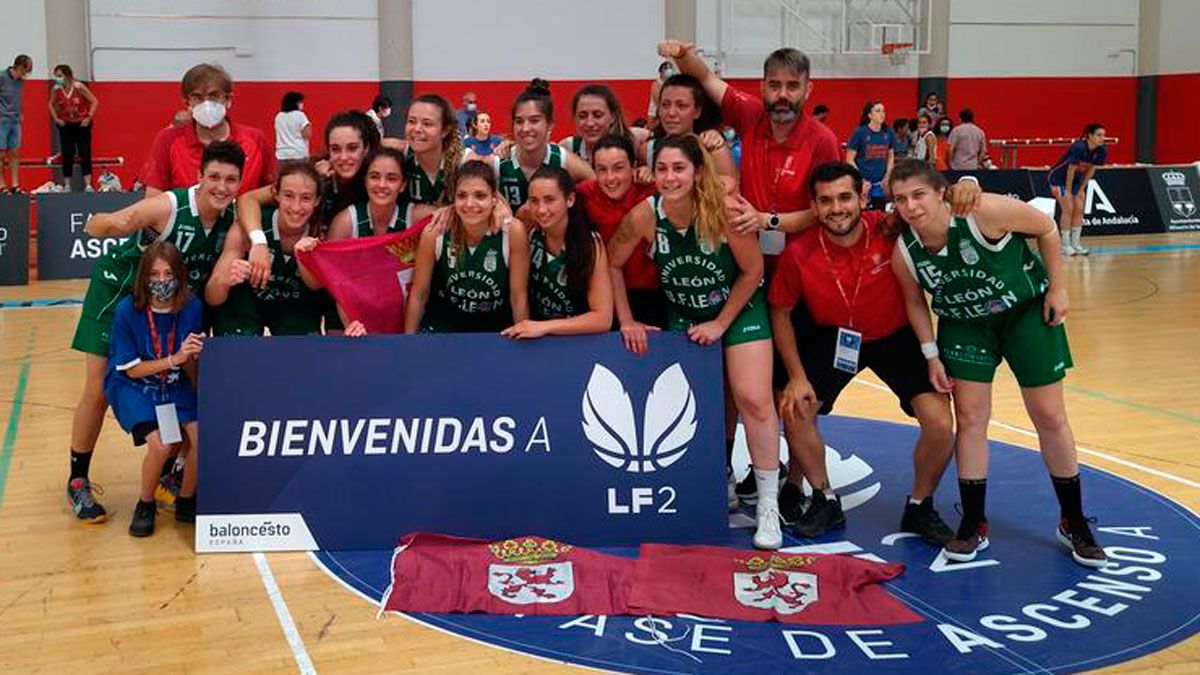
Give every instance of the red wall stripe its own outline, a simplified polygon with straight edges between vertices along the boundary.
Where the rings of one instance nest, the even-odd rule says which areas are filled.
[[[1200,73],[1159,75],[1158,82],[1155,147],[1157,163],[1188,163],[1200,161],[1200,131],[1197,127],[1195,113],[1200,107]]]

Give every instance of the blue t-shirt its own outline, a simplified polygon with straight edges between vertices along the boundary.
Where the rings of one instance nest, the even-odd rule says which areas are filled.
[[[19,120],[21,113],[22,99],[24,80],[15,79],[11,75],[11,68],[0,68],[0,120],[14,121]]]
[[[481,157],[491,155],[494,151],[503,141],[502,137],[496,135],[492,135],[484,140],[480,140],[473,136],[469,136],[463,140],[463,146],[474,153],[476,155]]]
[[[1105,144],[1089,151],[1086,139],[1081,138],[1072,143],[1068,149],[1050,170],[1049,177],[1051,185],[1065,186],[1067,170],[1070,165],[1076,165],[1075,183],[1081,181],[1091,167],[1104,165],[1107,160],[1107,150]]]
[[[872,196],[882,195],[882,186],[877,184],[881,183],[887,170],[888,151],[895,149],[896,139],[894,132],[890,127],[884,126],[877,132],[871,130],[868,125],[861,125],[853,134],[847,143],[847,149],[852,149],[856,151],[855,164],[865,180],[871,182]]]
[[[134,309],[133,296],[129,294],[117,305],[111,334],[109,368],[105,383],[120,384],[132,387],[147,395],[161,398],[163,385],[159,374],[138,378],[130,378],[125,372],[142,362],[165,357],[176,352],[190,333],[202,331],[202,302],[194,296],[190,297],[186,305],[177,313],[151,312],[159,340],[159,350],[156,355],[146,312]],[[167,394],[180,387],[190,387],[182,370],[178,367],[168,371],[165,386]],[[174,340],[167,343],[174,327]]]

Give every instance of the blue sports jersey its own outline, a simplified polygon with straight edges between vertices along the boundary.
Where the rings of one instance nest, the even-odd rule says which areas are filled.
[[[470,150],[476,155],[481,157],[491,155],[495,150],[503,141],[502,137],[496,135],[492,135],[484,140],[479,140],[473,136],[469,136],[463,140],[463,145],[466,149]]]
[[[111,337],[110,356],[105,381],[105,392],[114,413],[124,430],[131,431],[138,423],[156,421],[154,407],[159,404],[175,403],[180,424],[196,420],[196,393],[184,372],[179,366],[165,372],[165,380],[158,374],[140,378],[130,378],[126,371],[140,363],[165,357],[176,352],[190,333],[202,331],[202,302],[193,295],[179,313],[150,313],[159,339],[159,350],[156,355],[146,311],[135,310],[132,295],[126,297],[117,305]],[[168,344],[172,331],[174,339]]]
[[[887,159],[889,150],[894,150],[896,143],[895,134],[890,127],[884,126],[877,132],[871,130],[868,125],[861,125],[853,134],[847,143],[847,149],[856,150],[855,164],[865,180],[871,182],[871,196],[882,196],[883,192],[881,183],[887,170]]]
[[[1080,138],[1074,142],[1057,162],[1052,167],[1048,176],[1050,184],[1056,186],[1065,186],[1068,167],[1072,165],[1076,165],[1076,171],[1073,188],[1077,189],[1089,169],[1095,166],[1103,166],[1107,161],[1107,150],[1105,144],[1089,151],[1086,139]]]

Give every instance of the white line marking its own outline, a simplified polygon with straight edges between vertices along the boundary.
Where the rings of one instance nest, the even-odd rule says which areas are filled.
[[[311,660],[264,554],[256,552],[252,554],[260,576],[298,667],[299,672],[305,675],[316,675],[317,672]]]
[[[1099,451],[1075,445],[1078,452],[1100,458],[1122,466],[1134,469],[1193,488],[1200,489],[1200,483],[1183,477],[1149,467]],[[989,423],[1002,429],[1028,437],[1036,439],[1037,433],[992,419]],[[891,392],[888,387],[856,378],[854,382],[877,390]],[[1028,449],[1038,451],[1032,447]]]

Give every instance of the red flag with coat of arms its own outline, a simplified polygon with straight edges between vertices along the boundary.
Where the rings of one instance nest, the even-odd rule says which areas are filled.
[[[321,243],[312,251],[298,253],[298,258],[320,281],[342,308],[350,321],[360,320],[371,334],[402,333],[404,328],[405,303],[411,282],[417,247],[422,231],[431,219],[427,218],[401,232]]]
[[[815,625],[882,625],[920,622],[924,619],[888,594],[878,583],[898,577],[904,570],[904,565],[878,563],[847,556],[753,551],[711,546],[682,546],[659,544],[642,544],[636,565],[635,580],[629,603],[633,613],[673,614],[682,613],[735,620],[761,622],[771,621]]]
[[[634,561],[534,536],[525,536],[493,542],[442,535],[418,533],[403,536],[392,561],[392,582],[382,601],[383,610],[403,612],[443,612],[542,615],[616,615],[628,613],[628,599],[634,576]]]

